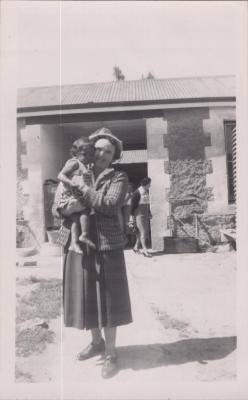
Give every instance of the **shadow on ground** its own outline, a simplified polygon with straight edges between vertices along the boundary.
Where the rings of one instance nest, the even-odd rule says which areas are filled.
[[[118,362],[120,370],[123,369],[130,369],[137,370],[153,368],[163,366],[183,364],[196,361],[202,364],[207,364],[207,362],[224,358],[236,349],[237,344],[236,337],[232,336],[233,337],[200,338],[178,341],[174,343],[166,344],[159,343],[147,345],[139,345],[123,347],[118,347]]]

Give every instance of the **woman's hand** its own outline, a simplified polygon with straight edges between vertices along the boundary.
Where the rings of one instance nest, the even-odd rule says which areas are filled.
[[[136,233],[137,227],[136,229],[136,224],[135,219],[133,215],[130,215],[128,225],[129,231],[134,234]]]
[[[83,174],[78,176],[76,180],[78,189],[82,188],[82,189],[86,187],[91,186],[92,182],[92,175],[88,172],[84,172]]]
[[[92,182],[92,174],[90,172],[87,172],[83,173],[83,181],[85,185],[90,186]]]
[[[83,191],[84,188],[90,186],[91,180],[90,182],[90,177],[89,173],[85,172],[87,173],[83,173],[82,175],[74,176],[72,181],[73,183],[73,187],[79,190],[79,191]]]
[[[87,187],[87,184],[86,186],[83,182],[82,184],[78,185],[78,187],[77,187],[79,191],[83,193],[85,187]]]

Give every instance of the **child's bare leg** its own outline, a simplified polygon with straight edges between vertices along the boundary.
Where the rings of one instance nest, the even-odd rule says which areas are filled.
[[[81,235],[79,236],[79,240],[84,243],[88,246],[94,248],[95,248],[95,244],[91,241],[89,237],[90,227],[90,219],[87,211],[86,213],[81,213],[79,218],[80,220],[81,231]]]
[[[78,242],[79,238],[79,216],[76,214],[74,214],[70,217],[72,218],[71,233],[71,243],[69,249],[70,250],[72,250],[80,254],[82,254],[83,253]]]

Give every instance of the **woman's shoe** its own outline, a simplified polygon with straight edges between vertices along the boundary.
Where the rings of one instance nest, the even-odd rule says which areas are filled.
[[[104,352],[105,350],[105,343],[103,339],[102,339],[100,343],[98,344],[91,343],[83,350],[77,355],[77,360],[82,361],[91,358]]]
[[[132,249],[134,253],[139,253],[139,249],[136,249],[134,248]]]
[[[117,357],[118,356],[107,355],[109,356],[106,356],[102,369],[102,377],[105,379],[111,378],[112,377],[118,372]]]
[[[148,257],[151,258],[152,256],[153,255],[147,252],[142,252],[142,253],[144,257]]]

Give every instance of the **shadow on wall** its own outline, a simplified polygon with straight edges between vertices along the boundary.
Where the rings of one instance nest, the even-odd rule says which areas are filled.
[[[142,345],[123,347],[118,347],[119,361],[119,369],[128,369],[139,370],[159,367],[162,366],[176,365],[193,362],[198,362],[201,364],[206,364],[210,361],[212,361],[225,358],[236,349],[237,343],[236,336],[230,337],[200,338],[178,341],[178,342],[166,344],[162,343],[158,343],[147,345]]]

